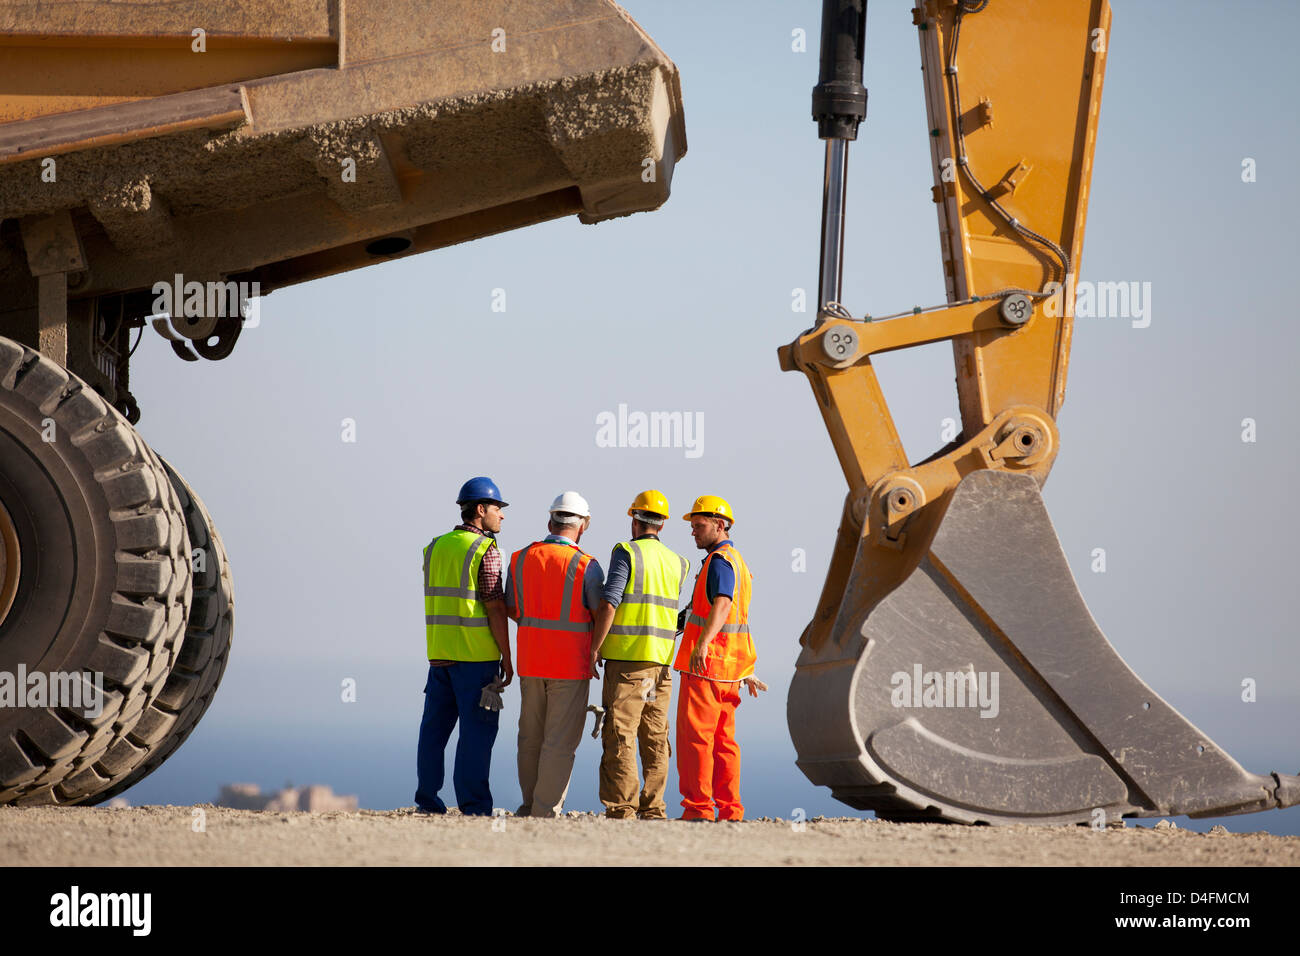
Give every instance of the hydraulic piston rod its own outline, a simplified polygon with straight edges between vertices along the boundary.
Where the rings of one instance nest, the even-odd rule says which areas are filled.
[[[819,82],[812,93],[812,114],[818,125],[819,137],[826,140],[818,301],[818,319],[828,314],[844,314],[839,305],[841,294],[848,144],[857,137],[858,126],[866,116],[867,92],[862,82],[866,11],[866,0],[823,0]]]
[[[827,139],[825,166],[821,234],[822,238],[818,294],[819,317],[825,312],[829,303],[840,304],[842,286],[844,223],[846,197],[846,170],[849,144],[847,139]]]

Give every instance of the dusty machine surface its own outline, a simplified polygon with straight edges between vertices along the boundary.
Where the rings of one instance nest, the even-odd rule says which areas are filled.
[[[157,767],[187,736],[212,700],[229,652],[233,622],[231,573],[220,538],[202,501],[133,428],[140,414],[128,385],[132,345],[156,328],[186,362],[229,356],[256,296],[304,281],[572,214],[589,223],[661,206],[686,145],[678,70],[621,8],[608,0],[449,0],[120,3],[0,1],[0,674],[43,674],[41,695],[25,681],[26,706],[0,706],[0,803],[93,803],[121,792]]]
[[[816,614],[806,630],[788,701],[789,726],[804,774],[850,805],[892,820],[935,819],[971,823],[1088,823],[1099,826],[1122,817],[1235,814],[1300,803],[1300,777],[1249,773],[1134,675],[1101,633],[1080,595],[1039,493],[1061,445],[1055,419],[1063,403],[1072,324],[1072,290],[1079,265],[1110,24],[1107,0],[924,0],[911,13],[919,36],[947,306],[895,316],[854,318],[840,302],[844,193],[848,146],[866,113],[867,93],[861,82],[866,0],[824,0],[821,79],[813,94],[813,113],[827,146],[818,324],[779,352],[782,368],[807,374],[849,485],[834,553]],[[874,353],[951,340],[963,430],[953,443],[913,466],[906,459],[870,360]],[[905,8],[880,3],[887,15],[906,15]]]

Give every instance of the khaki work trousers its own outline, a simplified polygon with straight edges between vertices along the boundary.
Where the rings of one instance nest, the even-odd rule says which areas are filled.
[[[518,770],[522,801],[516,816],[554,817],[560,814],[567,793],[576,751],[583,729],[589,691],[589,679],[554,679],[523,676],[520,681],[522,699],[518,735]]]
[[[630,818],[637,814],[644,819],[665,819],[664,795],[671,756],[668,717],[672,686],[672,666],[641,662],[606,660],[602,700],[605,715],[603,729],[603,753],[599,777],[599,794],[608,818]],[[645,782],[639,787],[635,748],[638,742]]]

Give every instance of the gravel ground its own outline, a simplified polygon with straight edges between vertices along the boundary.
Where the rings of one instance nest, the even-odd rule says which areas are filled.
[[[95,865],[133,866],[310,865],[827,865],[1300,866],[1300,837],[1224,831],[1201,834],[1151,822],[1096,831],[1080,827],[968,827],[938,824],[899,824],[849,818],[813,818],[799,828],[787,821],[763,819],[736,824],[616,821],[585,813],[552,820],[420,815],[413,810],[300,813],[245,811],[204,805],[118,808],[0,808],[0,866]]]

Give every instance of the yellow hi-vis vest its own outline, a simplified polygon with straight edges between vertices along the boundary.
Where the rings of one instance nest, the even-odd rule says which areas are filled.
[[[501,653],[492,635],[485,607],[478,597],[477,588],[478,573],[483,557],[495,543],[491,536],[455,529],[434,539],[424,550],[424,568],[427,658],[431,660],[487,661],[500,659]]]
[[[617,544],[616,548],[624,550],[630,559],[629,579],[622,600],[617,609],[609,633],[601,647],[601,656],[606,659],[651,662],[665,665],[671,663],[674,648],[680,591],[690,563],[656,539],[642,538],[638,540]]]

